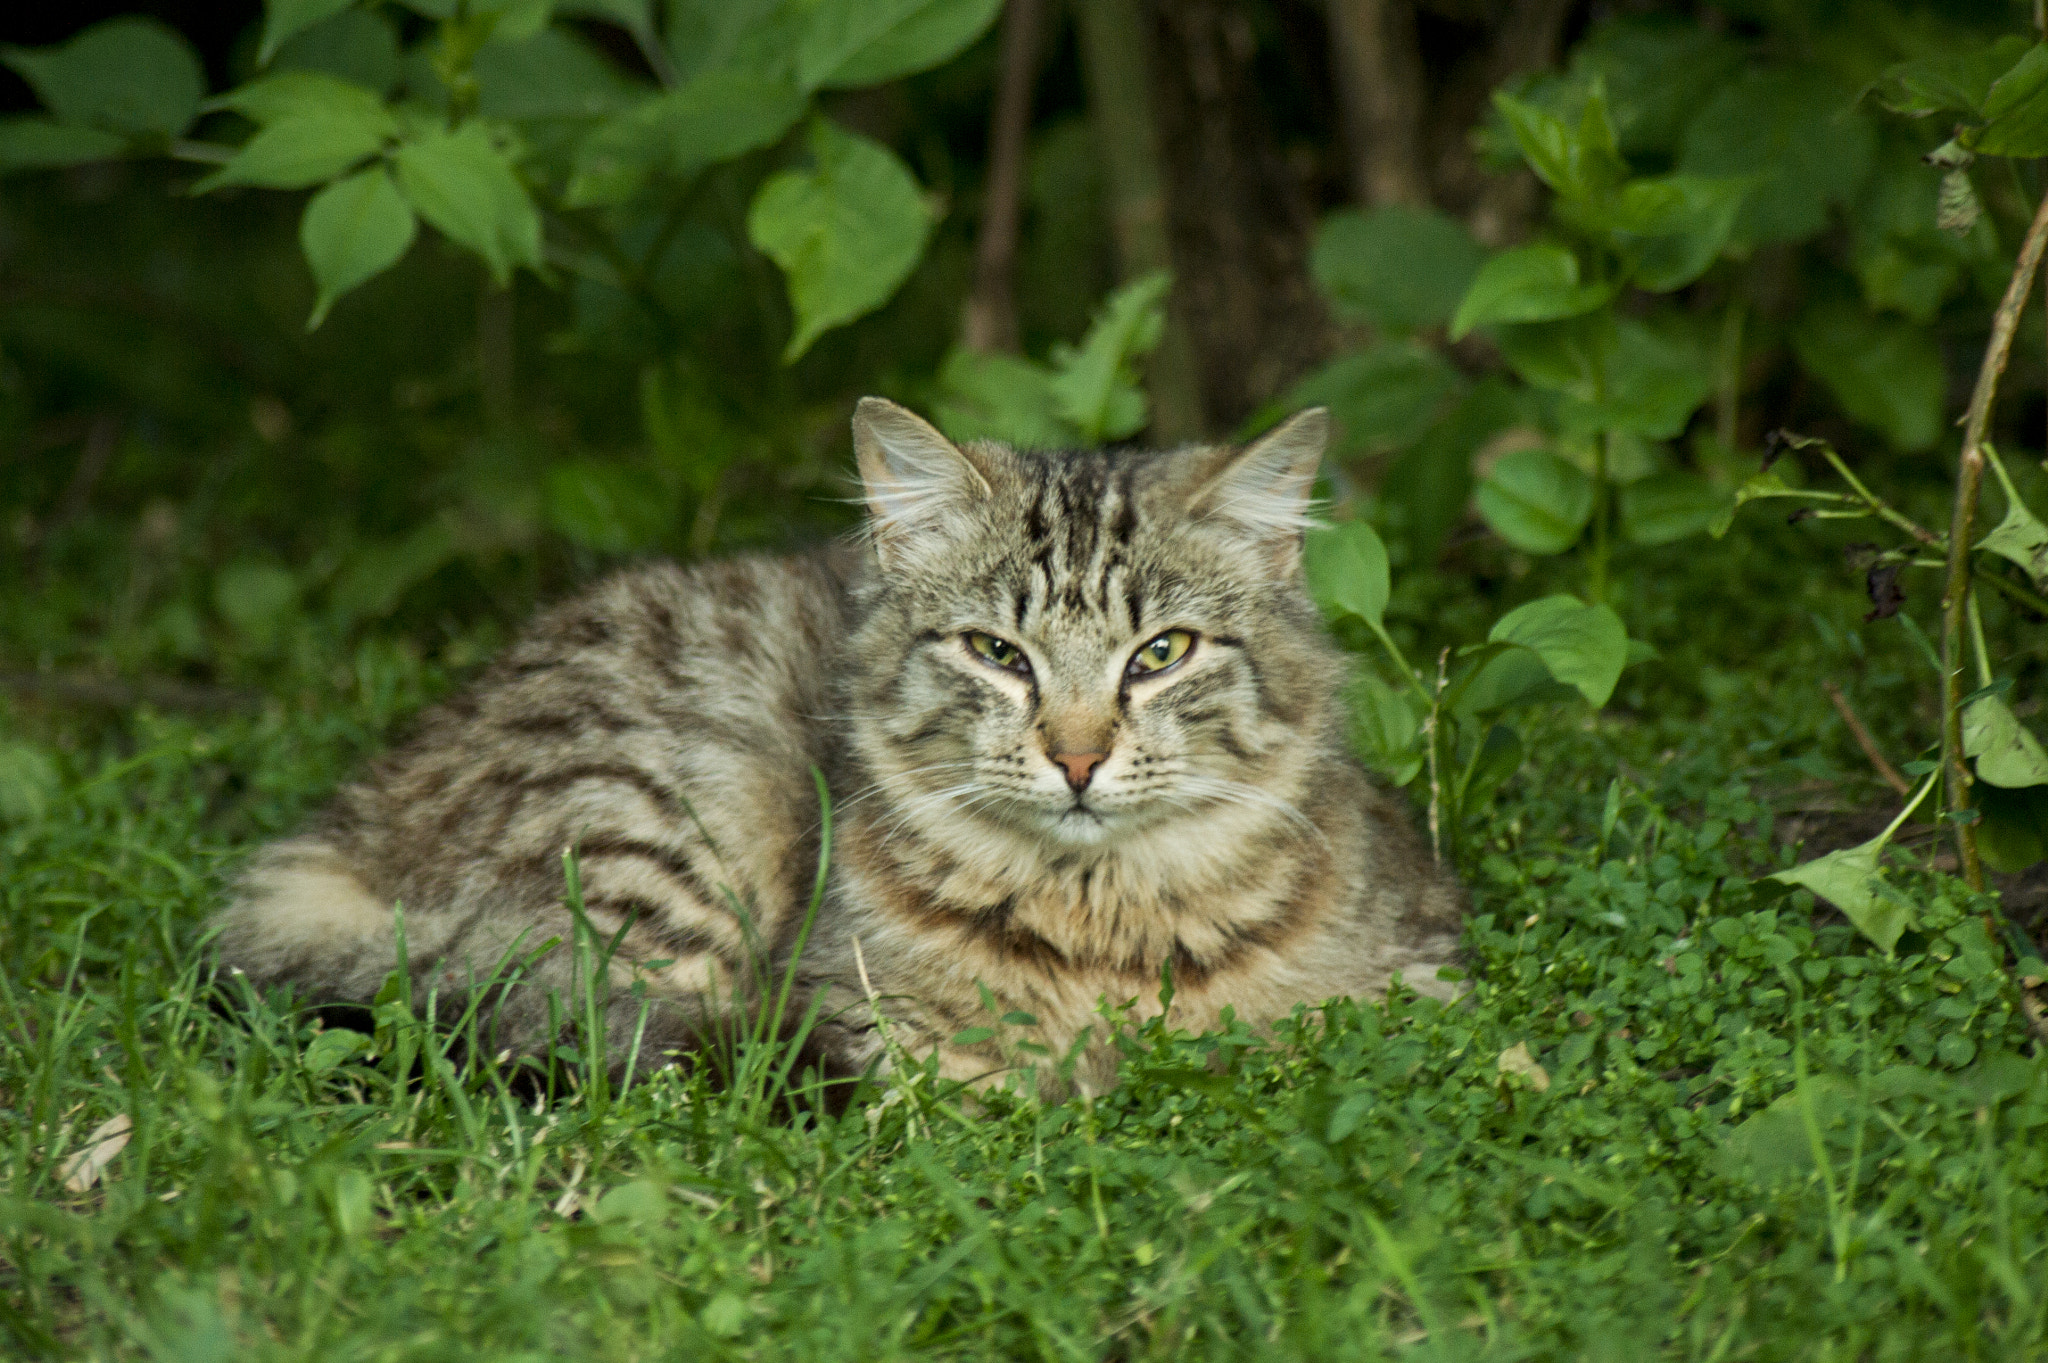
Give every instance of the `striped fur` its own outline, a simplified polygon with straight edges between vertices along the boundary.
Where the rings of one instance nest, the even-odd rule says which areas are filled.
[[[700,1044],[768,966],[786,965],[818,855],[814,765],[828,777],[837,823],[829,891],[797,976],[822,1009],[821,1045],[835,1070],[936,1053],[945,1075],[984,1081],[1073,1052],[1084,1088],[1114,1081],[1100,1002],[1156,1011],[1163,967],[1173,974],[1172,1022],[1201,1030],[1231,1011],[1257,1022],[1336,995],[1377,996],[1399,971],[1413,988],[1444,996],[1437,968],[1455,959],[1462,903],[1395,803],[1370,785],[1349,752],[1337,692],[1344,670],[1299,579],[1299,527],[1326,423],[1309,412],[1250,448],[1041,454],[981,443],[957,448],[907,411],[869,398],[854,423],[872,531],[866,542],[797,557],[632,569],[542,616],[475,686],[437,710],[304,833],[260,851],[220,923],[220,959],[266,985],[291,982],[316,999],[367,1001],[396,964],[390,905],[403,903],[414,986],[455,990],[569,932],[559,857],[575,845],[593,926],[623,936],[612,981],[647,981],[646,1061]],[[497,1043],[529,1051],[547,1044],[549,990],[573,1013],[570,953],[560,947],[526,963],[520,985],[493,996]],[[1135,650],[1169,629],[1195,636],[1184,659],[1155,675],[1129,668]],[[998,667],[965,641],[978,632],[1021,649],[1029,672]],[[1106,753],[1078,793],[1053,754]],[[640,1002],[616,988],[612,1036],[631,1036]],[[986,998],[1035,1022],[997,1027]],[[990,1041],[956,1047],[954,1036],[995,1025]]]

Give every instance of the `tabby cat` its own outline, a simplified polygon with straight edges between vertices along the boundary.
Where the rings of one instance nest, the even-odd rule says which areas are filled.
[[[1308,410],[1246,448],[1051,453],[951,441],[903,407],[869,397],[852,422],[868,514],[866,536],[803,556],[633,567],[543,614],[476,684],[433,711],[303,833],[260,850],[218,923],[218,957],[260,986],[289,984],[314,1001],[370,1001],[397,964],[393,905],[402,905],[412,988],[451,995],[571,933],[562,852],[574,847],[590,924],[620,945],[610,965],[609,1036],[641,1036],[641,1066],[702,1045],[786,968],[810,903],[821,834],[815,768],[834,797],[829,883],[796,971],[799,1002],[820,1005],[814,1043],[837,1074],[935,1053],[944,1076],[986,1082],[1064,1056],[1090,1091],[1115,1082],[1101,1001],[1157,1012],[1163,968],[1171,965],[1171,1022],[1190,1031],[1215,1027],[1226,1008],[1255,1023],[1337,995],[1380,995],[1393,979],[1443,998],[1461,927],[1461,897],[1395,802],[1372,787],[1349,751],[1338,691],[1345,669],[1302,585],[1301,540],[1328,417]],[[532,1053],[577,1009],[572,951],[542,952],[487,1008],[497,1044]]]

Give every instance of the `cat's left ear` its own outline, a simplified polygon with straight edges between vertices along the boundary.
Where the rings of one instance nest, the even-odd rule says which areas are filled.
[[[886,567],[896,561],[906,540],[944,521],[947,514],[995,494],[987,478],[975,462],[929,423],[897,404],[881,398],[865,397],[857,405],[851,426],[876,549]]]
[[[1218,465],[1204,478],[1188,503],[1192,515],[1234,523],[1257,539],[1271,544],[1276,571],[1291,572],[1299,562],[1303,532],[1311,525],[1309,506],[1317,472],[1328,442],[1330,423],[1327,408],[1315,407],[1302,411],[1240,450],[1226,451]]]

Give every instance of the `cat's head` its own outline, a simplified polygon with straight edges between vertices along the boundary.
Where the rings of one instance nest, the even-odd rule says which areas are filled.
[[[989,442],[954,443],[903,407],[873,397],[860,402],[853,426],[875,560],[853,644],[853,738],[878,788],[863,796],[928,829],[948,821],[998,825],[1071,848],[1102,847],[1173,822],[1233,809],[1291,819],[1305,774],[1328,745],[1341,666],[1301,582],[1301,538],[1329,422],[1322,408],[1301,413],[1247,447],[1198,446],[1171,451],[1028,452]]]

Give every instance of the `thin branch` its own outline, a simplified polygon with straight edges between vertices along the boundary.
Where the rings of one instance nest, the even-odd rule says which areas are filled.
[[[1910,793],[1910,784],[1887,760],[1837,684],[1832,681],[1823,682],[1823,687],[1850,732],[1881,778],[1902,796]]]
[[[1986,460],[1982,449],[1998,382],[2008,361],[2017,326],[2048,240],[2048,196],[2044,196],[2026,235],[2005,294],[1995,314],[1991,334],[1968,410],[1950,529],[1943,599],[1942,657],[1943,669],[1943,762],[1947,809],[1955,817],[1970,809],[1970,775],[1963,754],[1960,705],[1962,693],[1963,631],[1971,592],[1972,540],[1981,483]],[[1955,827],[1961,870],[1974,890],[1984,889],[1984,875],[1972,821],[1957,816]]]
[[[1020,342],[1015,299],[1015,266],[1027,144],[1041,14],[1041,0],[1008,0],[1004,23],[1000,72],[992,117],[988,177],[982,205],[974,281],[965,309],[962,341],[970,351],[1017,351]]]
[[[56,702],[125,710],[146,704],[164,710],[187,712],[214,712],[256,709],[262,702],[262,693],[236,688],[209,685],[168,678],[144,678],[133,681],[74,673],[27,672],[23,673],[0,673],[0,691]]]

